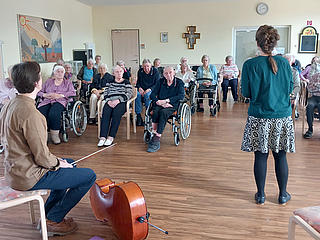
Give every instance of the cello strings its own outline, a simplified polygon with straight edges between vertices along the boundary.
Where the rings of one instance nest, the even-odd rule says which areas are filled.
[[[78,160],[73,162],[72,165],[76,164],[76,163],[81,161],[94,155],[103,151],[116,145],[118,143],[115,143],[111,145],[97,151],[86,156],[81,158]]]

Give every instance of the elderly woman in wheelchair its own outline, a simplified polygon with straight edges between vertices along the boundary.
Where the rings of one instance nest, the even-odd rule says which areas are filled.
[[[217,71],[216,67],[212,64],[209,64],[210,60],[209,56],[207,55],[203,55],[201,59],[202,65],[197,69],[197,73],[196,75],[198,88],[197,91],[197,95],[199,107],[198,106],[197,112],[204,112],[203,101],[205,92],[208,95],[210,111],[210,115],[213,116],[216,114],[217,89],[218,78]]]
[[[100,128],[100,136],[98,144],[98,147],[107,146],[111,145],[113,141],[116,136],[120,123],[122,115],[126,112],[126,102],[132,97],[133,93],[133,89],[131,84],[129,80],[123,78],[124,70],[120,66],[116,65],[113,70],[114,79],[106,83],[104,92],[103,97],[105,104],[104,104],[102,116]]]
[[[195,99],[195,95],[196,91],[195,86],[195,78],[193,72],[191,71],[186,63],[182,64],[180,64],[180,70],[177,71],[175,76],[180,79],[184,82],[185,94],[186,100],[188,101],[191,108],[192,115],[195,111],[196,106]]]
[[[53,69],[54,76],[46,81],[38,95],[41,99],[37,109],[46,117],[48,128],[50,129],[51,139],[54,144],[59,144],[61,141],[59,135],[59,131],[61,127],[61,119],[62,113],[66,108],[67,104],[69,100],[68,98],[76,95],[75,90],[71,81],[64,79],[65,70],[64,67],[58,65]]]
[[[148,147],[147,152],[157,152],[160,148],[160,139],[163,132],[166,124],[169,118],[177,111],[179,107],[180,101],[184,99],[185,94],[183,81],[175,77],[175,70],[171,67],[166,67],[164,70],[164,78],[161,78],[156,84],[152,91],[150,97],[153,102],[148,108],[147,110],[145,122],[145,129],[144,140],[148,143]],[[179,137],[177,130],[178,127],[174,124],[175,118],[173,118],[173,125],[175,136],[176,145],[178,145]],[[191,123],[191,114],[189,106],[186,104],[183,106],[184,112],[188,112],[189,123]],[[189,126],[187,130],[189,131],[186,135],[190,134],[190,124],[182,123]],[[149,126],[152,118],[152,127]]]

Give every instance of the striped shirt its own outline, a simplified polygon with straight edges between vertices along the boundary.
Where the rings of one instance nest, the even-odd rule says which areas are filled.
[[[104,99],[107,103],[107,101],[119,100],[121,102],[125,102],[132,98],[133,92],[133,90],[132,85],[131,85],[129,80],[125,79],[123,79],[123,81],[119,83],[115,81],[115,79],[114,79],[111,81],[107,82],[105,88],[103,96],[104,96]]]
[[[220,75],[222,75],[224,79],[233,79],[238,77],[239,76],[239,72],[238,68],[236,64],[233,64],[229,66],[227,65],[223,65],[220,70]],[[232,75],[232,77],[229,77],[229,75]]]

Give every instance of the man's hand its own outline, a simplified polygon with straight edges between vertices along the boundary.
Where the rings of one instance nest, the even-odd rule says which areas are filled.
[[[141,96],[144,96],[145,93],[143,89],[141,88],[138,89],[138,90]]]
[[[164,103],[166,104],[162,105],[163,108],[167,108],[174,107],[169,103]]]
[[[148,89],[144,91],[144,94],[146,94],[152,91],[150,90],[152,89]]]
[[[69,163],[65,160],[60,158],[58,158],[60,165],[61,168],[73,168],[73,165]]]
[[[157,105],[162,106],[166,104],[167,103],[166,100],[158,100],[156,103]]]

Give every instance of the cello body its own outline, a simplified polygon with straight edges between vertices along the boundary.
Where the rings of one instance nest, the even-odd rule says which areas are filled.
[[[148,234],[148,224],[144,222],[142,223],[137,220],[140,217],[145,217],[147,213],[147,210],[143,194],[139,186],[135,183],[130,181],[130,182],[116,184],[108,178],[100,180],[97,180],[90,190],[90,203],[97,220],[110,223],[114,232],[120,240],[141,240],[146,238]]]

